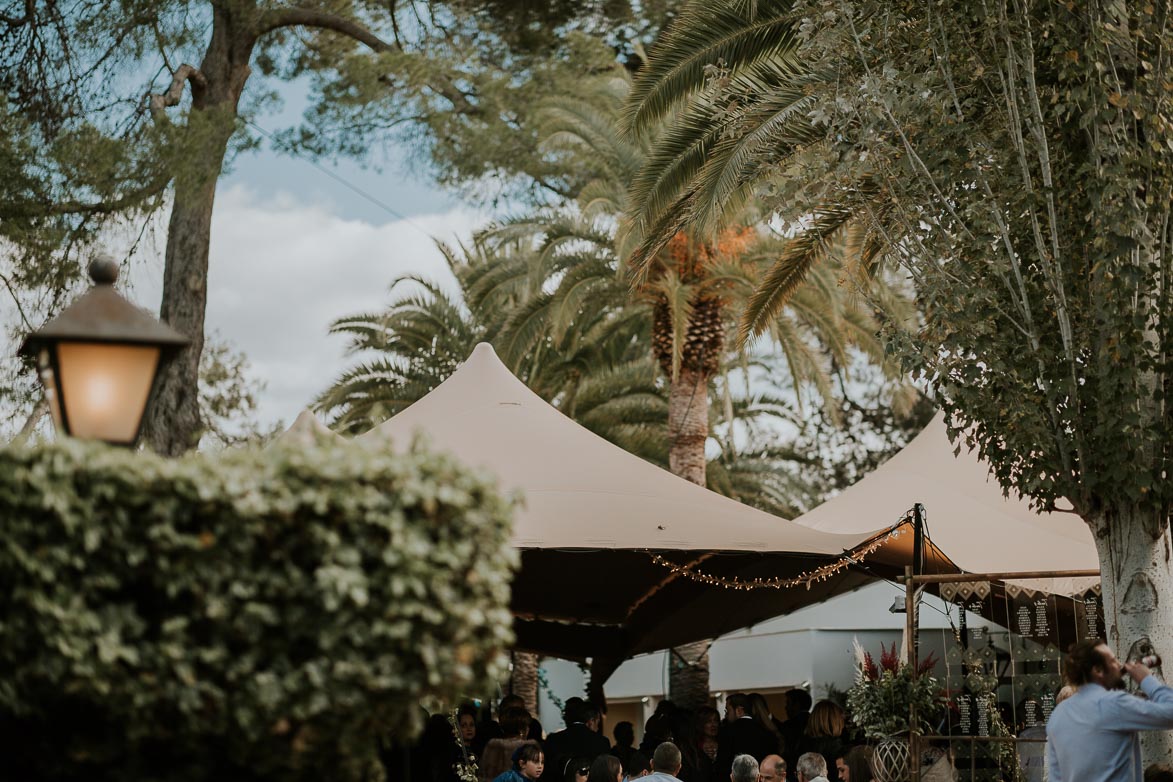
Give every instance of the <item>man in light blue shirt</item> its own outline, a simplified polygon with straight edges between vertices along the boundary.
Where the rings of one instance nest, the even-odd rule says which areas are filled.
[[[1142,782],[1143,777],[1138,732],[1173,728],[1173,690],[1163,684],[1141,663],[1121,663],[1107,644],[1100,640],[1080,642],[1073,647],[1066,661],[1066,678],[1078,690],[1055,708],[1047,725],[1047,764],[1051,782]],[[1123,677],[1123,673],[1130,674],[1148,697],[1147,701],[1118,689]]]
[[[676,745],[670,742],[663,742],[654,749],[652,764],[654,773],[642,778],[644,782],[679,782],[678,775],[682,767],[682,754]]]

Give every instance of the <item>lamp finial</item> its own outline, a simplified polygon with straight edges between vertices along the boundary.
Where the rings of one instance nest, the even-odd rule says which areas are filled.
[[[119,270],[119,265],[110,255],[102,253],[93,258],[88,267],[89,274],[93,282],[97,285],[113,285],[118,278]]]

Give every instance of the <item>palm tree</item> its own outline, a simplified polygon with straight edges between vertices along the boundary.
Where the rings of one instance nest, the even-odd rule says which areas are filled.
[[[319,399],[319,408],[333,415],[336,424],[354,430],[371,427],[433,388],[483,339],[491,342],[505,363],[538,394],[601,436],[690,480],[786,516],[801,510],[803,493],[784,464],[810,461],[808,456],[775,445],[776,433],[766,421],[803,417],[799,408],[811,389],[831,418],[838,405],[831,378],[861,356],[879,358],[873,310],[839,284],[844,264],[830,257],[765,325],[769,355],[751,343],[736,352],[727,348],[736,310],[745,305],[771,263],[788,248],[746,224],[724,229],[709,240],[680,230],[655,255],[634,291],[624,259],[641,239],[627,221],[631,183],[650,155],[651,141],[628,139],[616,121],[631,84],[623,77],[599,79],[571,99],[552,101],[540,113],[548,152],[570,165],[585,155],[599,176],[585,185],[575,202],[504,222],[480,234],[474,247],[445,253],[459,290],[452,293],[410,277],[396,284],[414,286],[382,313],[366,313],[337,321],[334,331],[349,334],[353,353],[377,352],[377,357],[360,362]],[[687,663],[673,671],[673,698],[687,704],[708,699],[705,644],[677,652]],[[794,401],[764,397],[759,386],[786,376]],[[718,457],[706,462],[708,444],[718,447]],[[710,387],[719,391],[719,404],[711,403]]]
[[[337,430],[357,434],[378,425],[430,392],[458,368],[479,341],[489,341],[512,371],[539,395],[599,435],[641,456],[656,456],[652,443],[662,442],[665,403],[646,350],[638,345],[638,336],[648,329],[637,317],[615,318],[587,311],[560,335],[560,339],[516,351],[516,332],[534,298],[534,291],[516,280],[518,270],[534,263],[526,254],[489,251],[485,245],[455,249],[439,245],[456,283],[456,290],[409,274],[393,281],[392,292],[400,292],[383,312],[363,312],[340,318],[331,325],[331,332],[348,336],[348,352],[359,359],[316,399],[315,406]]]
[[[623,319],[626,313],[650,313],[650,348],[668,383],[668,463],[672,472],[701,485],[740,495],[756,483],[755,497],[775,510],[795,511],[795,503],[782,501],[776,478],[768,478],[757,466],[775,460],[779,454],[767,448],[759,452],[763,458],[742,458],[731,437],[718,462],[714,481],[709,482],[706,446],[710,439],[710,386],[728,365],[747,356],[726,349],[734,308],[754,290],[766,262],[786,251],[747,225],[727,227],[708,240],[693,231],[679,230],[651,254],[629,297],[623,293],[633,285],[623,260],[632,247],[647,246],[628,219],[632,180],[654,154],[651,140],[627,137],[618,131],[618,114],[630,86],[625,78],[603,79],[574,100],[556,102],[541,112],[547,143],[562,156],[585,155],[605,174],[585,186],[576,203],[501,225],[482,234],[480,242],[497,248],[504,244],[531,248],[539,264],[515,271],[511,291],[527,286],[533,293],[504,325],[501,338],[510,356],[526,355],[563,340],[565,328],[588,312],[601,319]],[[814,387],[828,404],[834,397],[828,364],[849,365],[854,350],[877,359],[883,352],[874,335],[879,328],[869,307],[846,295],[833,276],[842,268],[833,258],[791,302],[792,306],[776,309],[762,329],[785,357],[794,388]],[[674,658],[687,663],[673,668],[672,699],[687,705],[702,705],[709,697],[705,643],[694,649],[678,650]],[[739,409],[767,415],[772,408],[745,405]],[[729,432],[734,429],[732,405],[726,404]]]
[[[332,428],[351,434],[364,432],[395,415],[436,387],[464,361],[478,342],[486,338],[490,325],[480,312],[470,311],[460,299],[435,282],[414,276],[404,276],[393,281],[392,292],[403,291],[385,311],[357,313],[335,320],[329,332],[348,336],[348,354],[362,357],[317,398],[314,408],[329,417]],[[465,270],[484,263],[484,259],[467,253],[462,258],[441,244],[441,250],[449,267],[459,282]]]
[[[886,203],[877,187],[866,176],[839,183],[805,183],[788,173],[806,157],[832,154],[817,120],[817,86],[829,77],[806,68],[800,56],[797,23],[789,0],[708,0],[687,4],[661,35],[634,84],[625,111],[625,125],[635,137],[657,136],[655,150],[646,160],[631,185],[632,226],[641,235],[630,259],[638,275],[647,275],[654,266],[657,253],[683,230],[708,236],[728,224],[762,185],[791,189],[793,212],[804,219],[788,245],[765,271],[742,313],[738,334],[739,344],[765,331],[815,267],[836,255],[863,279],[875,275],[885,244]]]

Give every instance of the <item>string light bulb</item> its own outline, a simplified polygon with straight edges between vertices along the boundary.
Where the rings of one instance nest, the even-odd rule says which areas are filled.
[[[758,578],[748,579],[722,577],[700,571],[690,564],[678,564],[654,552],[648,552],[653,562],[670,570],[674,576],[683,577],[698,583],[739,591],[748,591],[758,589],[782,589],[804,586],[809,590],[813,583],[826,581],[854,564],[858,564],[892,540],[903,535],[910,520],[910,513],[906,515],[885,533],[873,539],[865,545],[846,553],[835,561],[792,577]]]

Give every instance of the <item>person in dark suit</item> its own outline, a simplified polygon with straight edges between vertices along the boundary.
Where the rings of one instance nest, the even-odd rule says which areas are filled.
[[[598,708],[580,698],[575,697],[567,700],[563,712],[566,728],[547,737],[545,744],[546,765],[541,778],[542,782],[552,782],[559,779],[563,772],[562,766],[568,758],[584,758],[592,762],[598,755],[610,753],[610,741],[599,732],[601,716]]]
[[[781,753],[786,762],[787,770],[787,779],[791,782],[797,782],[797,760],[802,753],[801,746],[806,730],[812,704],[810,693],[800,688],[795,688],[785,692],[785,702],[787,718],[781,725],[780,731],[784,744],[784,751]]]
[[[732,693],[726,699],[726,712],[727,726],[719,738],[717,758],[714,764],[714,777],[718,780],[722,780],[732,772],[733,757],[743,754],[751,755],[759,762],[768,755],[779,753],[779,737],[753,717],[749,697],[743,693]]]

